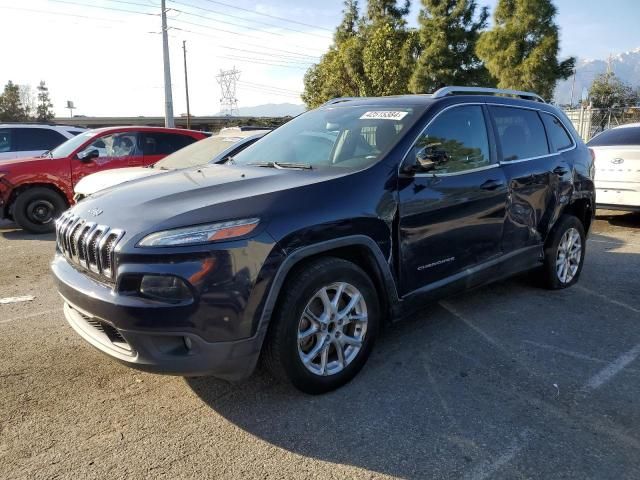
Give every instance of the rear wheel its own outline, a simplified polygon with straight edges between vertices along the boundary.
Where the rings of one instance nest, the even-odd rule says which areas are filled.
[[[564,215],[557,222],[545,251],[545,261],[543,271],[543,279],[546,287],[552,289],[559,289],[569,287],[577,282],[582,269],[585,253],[586,241],[583,224],[575,217],[570,215]]]
[[[351,262],[336,258],[323,258],[310,263],[293,273],[284,286],[283,296],[274,315],[265,347],[264,359],[269,370],[277,377],[291,383],[297,388],[307,393],[316,394],[328,392],[347,383],[361,370],[369,355],[376,337],[379,323],[379,306],[374,285],[364,271]]]
[[[54,231],[55,227],[55,220],[67,207],[65,200],[56,192],[50,189],[43,187],[34,187],[26,190],[19,194],[14,203],[13,215],[17,224],[25,230],[34,233],[46,233]]]

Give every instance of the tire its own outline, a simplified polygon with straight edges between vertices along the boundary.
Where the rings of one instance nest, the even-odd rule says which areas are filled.
[[[281,296],[266,338],[263,359],[266,367],[276,378],[290,383],[303,392],[311,394],[323,394],[348,383],[363,367],[370,353],[378,333],[380,321],[380,310],[376,290],[371,280],[363,270],[349,261],[332,257],[325,257],[313,261],[295,269],[284,284]],[[337,308],[328,308],[340,290]],[[300,332],[308,334],[301,340],[297,339]],[[346,308],[353,302],[354,307],[346,312]],[[303,355],[307,357],[307,363],[303,363]]]
[[[18,225],[28,232],[39,234],[53,232],[55,229],[55,219],[59,217],[67,208],[67,204],[64,198],[56,192],[46,187],[32,187],[20,193],[14,203],[13,213],[14,219]]]
[[[586,239],[583,225],[576,217],[569,215],[563,215],[558,221],[554,228],[545,248],[545,257],[542,272],[543,285],[549,289],[561,289],[569,287],[577,282],[583,266],[586,248]],[[569,251],[570,255],[567,255],[567,247]]]

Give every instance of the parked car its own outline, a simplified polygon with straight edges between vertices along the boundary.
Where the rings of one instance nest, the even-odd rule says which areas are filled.
[[[169,155],[155,164],[144,167],[132,167],[103,171],[86,176],[76,184],[74,199],[78,201],[99,191],[130,181],[154,175],[165,173],[172,170],[222,162],[238,153],[256,141],[270,131],[265,129],[261,130],[243,130],[234,127],[222,129],[218,134],[188,146]]]
[[[640,211],[640,123],[635,123],[612,128],[599,134],[587,143],[595,155],[597,203],[598,208],[632,211]]]
[[[120,127],[89,130],[70,139],[42,156],[0,161],[0,217],[12,219],[25,230],[35,233],[46,233],[54,230],[54,220],[73,203],[73,188],[84,176],[103,170],[126,167],[150,165],[181,148],[206,137],[206,133],[188,130],[147,127]]]
[[[38,156],[58,146],[74,136],[84,132],[87,129],[79,127],[60,125],[32,124],[24,123],[10,123],[6,124],[0,124],[0,160]]]
[[[271,372],[309,393],[322,393],[345,384],[364,366],[382,323],[405,316],[432,299],[535,268],[548,288],[561,289],[577,283],[584,262],[585,238],[592,221],[595,203],[592,156],[563,113],[531,93],[448,86],[431,95],[337,99],[292,120],[235,156],[234,162],[176,171],[126,184],[89,197],[64,214],[57,223],[57,253],[51,265],[70,325],[91,345],[126,364],[155,372],[190,376],[210,374],[233,380],[249,376],[261,356]]]

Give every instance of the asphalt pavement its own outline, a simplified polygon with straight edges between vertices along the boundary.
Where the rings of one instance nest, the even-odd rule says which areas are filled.
[[[562,291],[543,291],[527,274],[425,306],[424,312],[386,329],[361,374],[345,388],[323,396],[307,396],[279,383],[262,370],[238,385],[210,378],[189,379],[148,374],[124,367],[89,346],[66,324],[48,267],[54,248],[54,236],[31,236],[6,223],[0,225],[0,478],[314,478],[517,479],[521,478],[640,479],[640,215],[612,213],[597,220],[588,243],[586,263],[578,286]],[[23,297],[21,302],[2,303],[11,297]]]

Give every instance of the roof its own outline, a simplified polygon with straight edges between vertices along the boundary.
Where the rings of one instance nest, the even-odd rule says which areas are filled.
[[[112,132],[125,132],[130,131],[135,132],[139,131],[146,132],[156,132],[175,133],[184,134],[192,136],[197,136],[201,135],[206,137],[207,133],[195,130],[177,128],[142,126],[133,126],[102,127],[101,128],[93,129],[92,131],[97,133]]]

